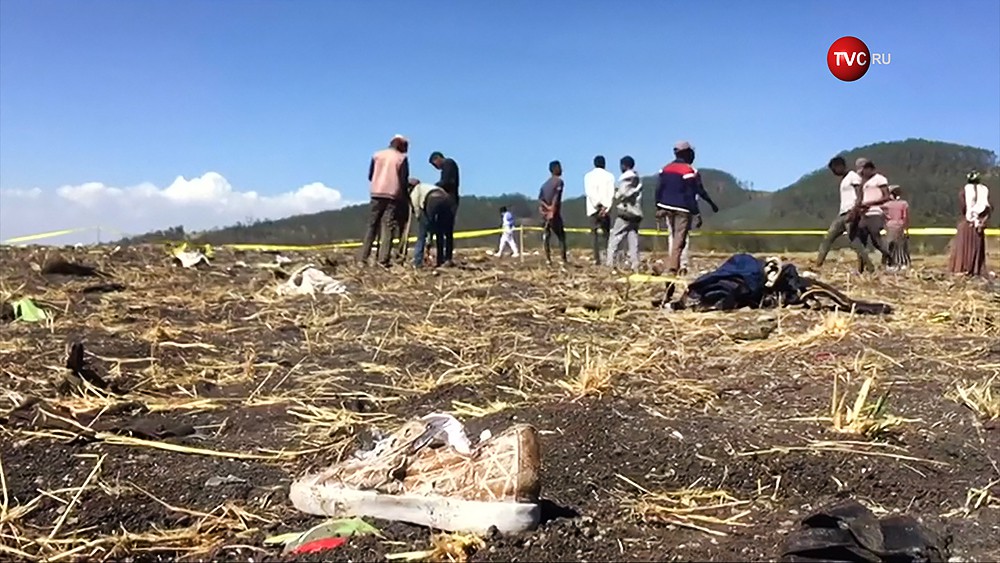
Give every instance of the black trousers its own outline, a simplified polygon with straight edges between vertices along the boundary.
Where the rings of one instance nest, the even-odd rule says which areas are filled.
[[[602,263],[600,254],[602,249],[607,249],[610,236],[611,219],[610,214],[601,215],[595,214],[591,216],[592,225],[591,227],[593,250],[593,255],[594,263],[598,265]]]
[[[560,245],[561,251],[561,256],[564,263],[568,261],[567,252],[566,235],[563,220],[561,216],[556,216],[545,222],[543,233],[543,238],[546,260],[551,263],[551,257],[550,244],[551,236],[555,235]]]
[[[859,271],[863,271],[867,268],[874,271],[875,267],[868,255],[867,246],[870,244],[876,248],[884,258],[888,257],[890,252],[881,232],[885,224],[885,220],[883,216],[879,215],[866,215],[861,217],[858,223],[855,238],[852,242],[859,254]]]

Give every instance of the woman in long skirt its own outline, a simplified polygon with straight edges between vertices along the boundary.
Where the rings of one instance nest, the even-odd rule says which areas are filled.
[[[909,221],[909,209],[908,202],[902,198],[902,190],[900,186],[895,185],[888,187],[891,199],[883,205],[886,217],[885,229],[887,234],[886,239],[889,252],[885,257],[887,269],[894,271],[907,269],[910,265],[908,230],[910,226]]]
[[[987,187],[980,183],[980,174],[974,170],[967,175],[967,183],[963,188],[960,198],[962,217],[958,224],[956,235],[952,242],[949,260],[949,269],[951,273],[972,276],[980,276],[984,274],[986,258],[985,237],[985,228],[991,212],[991,207],[988,199],[989,191]]]

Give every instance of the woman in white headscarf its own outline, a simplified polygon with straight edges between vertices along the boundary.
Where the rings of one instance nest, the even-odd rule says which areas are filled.
[[[986,225],[991,212],[988,188],[980,182],[980,173],[973,171],[967,175],[967,182],[961,193],[961,202],[962,218],[959,222],[956,235],[952,242],[949,260],[949,269],[952,273],[973,276],[983,275],[986,261],[985,236]]]

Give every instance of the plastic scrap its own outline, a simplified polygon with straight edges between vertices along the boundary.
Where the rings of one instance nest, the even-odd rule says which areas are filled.
[[[22,298],[11,303],[14,313],[15,320],[19,320],[25,322],[44,322],[52,320],[52,316],[46,311],[37,306],[30,298]]]
[[[220,476],[213,476],[208,479],[205,484],[206,487],[215,487],[227,484],[239,484],[246,483],[245,479],[230,474],[224,477]]]
[[[288,553],[294,555],[319,552],[337,548],[347,543],[347,539],[340,537],[332,537],[314,541],[304,544]]]
[[[264,545],[284,545],[283,554],[290,554],[311,553],[336,548],[344,545],[349,537],[361,535],[372,535],[381,536],[381,531],[359,518],[328,520],[303,532],[293,532],[270,537],[264,540]]]
[[[174,258],[179,261],[182,267],[191,268],[203,262],[207,265],[211,265],[207,255],[201,251],[197,250],[188,250],[188,244],[185,242],[172,249],[171,253]],[[205,251],[211,255],[215,255],[210,245],[205,245]]]
[[[471,444],[465,432],[464,425],[453,416],[449,414],[441,413],[433,413],[423,416],[422,420],[428,422],[432,432],[436,435],[442,434],[446,437],[448,444],[460,453],[467,455],[471,453]]]
[[[292,273],[286,281],[277,287],[277,294],[282,295],[313,295],[317,293],[330,295],[335,294],[344,295],[348,294],[346,285],[334,279],[317,268],[312,264],[306,264]]]

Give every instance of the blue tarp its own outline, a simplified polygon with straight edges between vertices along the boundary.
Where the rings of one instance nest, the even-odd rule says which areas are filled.
[[[699,277],[688,286],[689,295],[697,299],[704,305],[711,305],[727,301],[725,308],[750,306],[755,307],[759,305],[764,293],[766,278],[764,270],[764,262],[749,254],[734,254],[714,271]]]

